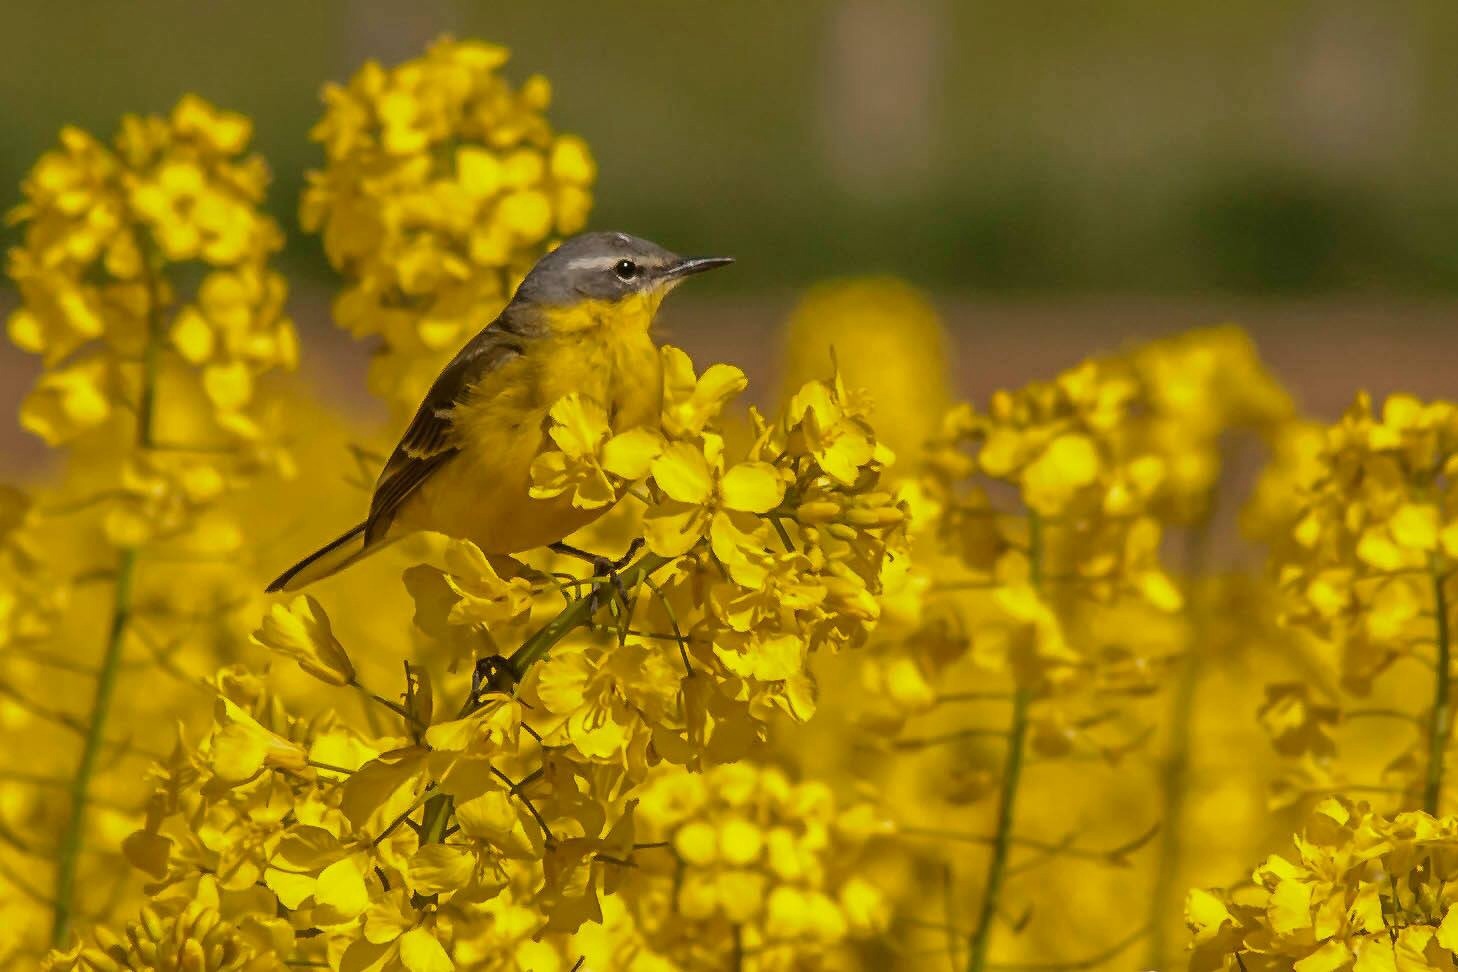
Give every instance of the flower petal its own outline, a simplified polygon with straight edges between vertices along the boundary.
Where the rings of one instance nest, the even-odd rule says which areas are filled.
[[[667,447],[651,464],[653,477],[658,486],[671,498],[680,502],[701,505],[707,503],[711,495],[712,485],[710,469],[702,451],[694,445],[686,442],[675,442]]]
[[[784,498],[785,486],[773,465],[763,462],[746,462],[735,465],[724,474],[721,487],[724,506],[734,510],[762,514],[778,506]]]
[[[659,435],[647,428],[642,427],[628,430],[613,437],[604,445],[601,454],[601,465],[607,471],[625,480],[636,481],[647,476],[654,461],[663,450],[663,442]]]
[[[355,670],[343,647],[333,634],[328,616],[318,601],[309,595],[299,595],[287,605],[274,604],[251,639],[254,643],[293,658],[305,672],[331,685],[348,685],[355,679]]]

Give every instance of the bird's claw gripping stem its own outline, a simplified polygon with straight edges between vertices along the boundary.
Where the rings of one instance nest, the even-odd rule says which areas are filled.
[[[478,705],[483,694],[492,693],[511,694],[519,680],[518,674],[514,669],[509,660],[497,655],[493,655],[480,658],[476,661],[472,676],[468,707],[473,709]]]
[[[550,545],[550,549],[558,553],[584,560],[591,565],[594,580],[606,581],[617,601],[626,604],[627,596],[618,574],[633,558],[644,543],[643,538],[635,538],[622,556],[616,559],[594,554],[561,542]],[[595,614],[603,605],[602,594],[604,585],[594,584],[592,590],[588,595],[590,611]]]

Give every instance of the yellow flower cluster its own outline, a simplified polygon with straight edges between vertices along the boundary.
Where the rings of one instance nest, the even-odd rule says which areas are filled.
[[[544,117],[552,93],[547,79],[535,75],[516,89],[499,74],[509,55],[504,48],[480,42],[441,39],[421,57],[388,69],[370,61],[344,86],[325,87],[325,114],[311,135],[325,147],[325,168],[311,173],[301,206],[303,228],[322,235],[326,256],[347,283],[335,303],[335,320],[356,336],[379,335],[383,344],[370,372],[371,388],[400,410],[412,411],[445,361],[465,340],[496,317],[515,285],[556,236],[572,234],[585,226],[596,169],[585,142],[575,136],[554,134]]]
[[[1154,514],[1170,461],[1148,441],[1141,420],[1147,399],[1137,373],[1123,360],[1089,361],[1047,383],[1035,383],[1017,392],[995,394],[986,413],[963,405],[948,414],[941,435],[932,444],[918,491],[936,535],[966,579],[945,578],[944,588],[973,592],[972,646],[982,665],[1012,673],[1020,689],[1041,695],[1098,681],[1101,662],[1092,646],[1076,646],[1066,629],[1079,615],[1132,601],[1167,613],[1179,610],[1183,597],[1158,559],[1163,526]],[[1019,505],[1002,509],[993,498],[1011,485]]]
[[[21,424],[53,445],[72,443],[86,434],[91,454],[110,453],[110,471],[88,475],[111,477],[103,505],[105,537],[116,547],[135,548],[162,537],[194,556],[232,555],[242,543],[241,529],[212,512],[227,491],[249,476],[291,473],[291,459],[278,447],[269,410],[257,408],[257,381],[265,372],[297,365],[297,338],[283,307],[287,285],[267,264],[283,241],[277,226],[258,210],[268,178],[262,158],[245,154],[252,127],[246,119],[187,95],[166,118],[127,116],[110,148],[78,129],[63,130],[60,146],[40,159],[23,186],[27,201],[11,213],[25,228],[23,244],[10,252],[9,271],[23,298],[7,325],[16,346],[42,356],[46,369],[21,406]]]
[[[1407,791],[1432,813],[1440,806],[1443,763],[1450,742],[1452,715],[1446,686],[1433,684],[1431,671],[1449,671],[1453,612],[1453,564],[1458,556],[1458,493],[1452,483],[1458,468],[1458,406],[1394,394],[1377,412],[1364,394],[1322,435],[1304,435],[1278,480],[1291,488],[1283,505],[1283,529],[1274,540],[1273,561],[1284,602],[1284,623],[1313,637],[1322,668],[1330,673],[1330,682],[1315,693],[1305,682],[1269,685],[1263,719],[1283,753],[1307,760],[1295,773],[1293,789],[1321,790],[1330,784],[1335,745],[1331,734],[1347,709],[1353,719],[1409,719],[1421,732],[1403,732],[1404,746],[1383,769],[1384,782]],[[1334,688],[1361,699],[1381,690],[1376,681],[1388,672],[1399,700],[1391,711],[1336,698]],[[1427,711],[1411,707],[1412,696],[1433,701]]]
[[[1411,811],[1388,816],[1343,799],[1326,799],[1314,808],[1290,856],[1272,855],[1254,870],[1250,882],[1225,891],[1191,890],[1186,903],[1186,918],[1192,933],[1191,970],[1293,969],[1297,972],[1376,972],[1380,970],[1444,970],[1453,968],[1458,949],[1458,893],[1448,886],[1458,859],[1458,820]]]
[[[111,148],[74,127],[63,130],[59,147],[43,156],[22,185],[26,199],[9,217],[26,225],[23,245],[11,251],[8,270],[24,301],[8,320],[9,335],[18,347],[42,356],[48,368],[22,407],[21,424],[55,445],[131,413],[150,423],[157,404],[151,386],[167,349],[196,369],[219,432],[247,441],[259,437],[259,426],[247,413],[257,375],[273,367],[293,368],[298,350],[292,325],[283,312],[284,281],[266,265],[283,240],[277,226],[258,210],[268,177],[260,157],[245,154],[252,127],[244,117],[217,109],[194,96],[186,96],[166,118],[127,116]],[[204,267],[194,293],[183,293],[168,269],[191,263]],[[148,433],[161,439],[171,415]]]
[[[1327,431],[1321,450],[1303,470],[1296,497],[1297,514],[1275,555],[1280,585],[1294,595],[1288,618],[1335,642],[1341,655],[1343,683],[1359,690],[1396,661],[1434,643],[1434,613],[1446,599],[1447,563],[1458,554],[1458,495],[1452,481],[1458,469],[1458,406],[1445,402],[1423,403],[1409,396],[1394,395],[1376,415],[1369,398],[1361,395],[1339,422]]]
[[[821,782],[792,783],[780,769],[742,762],[695,774],[673,771],[658,774],[638,794],[635,835],[644,843],[620,892],[624,911],[606,924],[613,950],[598,954],[588,944],[594,934],[585,930],[577,936],[591,967],[628,968],[648,954],[659,957],[667,968],[733,968],[734,956],[753,956],[753,967],[767,970],[842,966],[848,958],[837,954],[848,941],[885,932],[890,910],[880,890],[855,872],[865,841],[889,829],[868,806],[839,807],[831,790]],[[630,938],[620,926],[636,926]]]
[[[1070,644],[1067,624],[1108,627],[1097,615],[1143,606],[1168,615],[1183,608],[1183,596],[1159,558],[1165,528],[1205,517],[1221,467],[1222,438],[1234,429],[1276,429],[1290,412],[1289,400],[1264,370],[1244,334],[1221,327],[1135,346],[1126,355],[1087,362],[1049,381],[994,395],[985,413],[964,404],[950,411],[928,450],[921,480],[904,488],[925,539],[922,555],[940,556],[930,590],[971,594],[956,599],[971,611],[965,624],[980,664],[1011,670],[1024,688],[1046,692],[1059,685],[1122,685],[1137,692],[1150,689],[1153,672],[1123,651],[1108,657]],[[951,661],[945,637],[928,639],[926,628],[908,641],[922,643],[928,652],[914,668],[897,660],[878,678],[887,700],[904,699],[903,715],[924,710],[934,695],[925,678]],[[930,624],[945,630],[946,616],[933,610]],[[1148,646],[1152,656],[1171,653],[1168,643]],[[1019,503],[1001,503],[1010,486]]]
[[[194,898],[169,900],[158,906],[144,905],[138,920],[128,923],[123,936],[114,935],[103,926],[94,929],[94,944],[79,942],[69,949],[51,953],[41,965],[43,972],[114,972],[119,969],[152,972],[284,972],[295,941],[286,923],[257,909],[259,894],[221,892],[217,881],[205,877],[197,883]]]

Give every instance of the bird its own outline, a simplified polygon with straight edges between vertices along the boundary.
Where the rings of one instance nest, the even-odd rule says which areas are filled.
[[[686,277],[733,263],[730,257],[681,257],[657,244],[622,232],[588,232],[567,239],[532,266],[499,316],[470,339],[437,376],[379,475],[364,520],[283,572],[265,590],[293,592],[350,566],[412,532],[431,531],[472,542],[487,556],[506,556],[545,546],[588,559],[601,568],[605,560],[564,544],[562,540],[608,510],[574,508],[567,493],[550,499],[529,496],[531,463],[552,442],[547,434],[549,409],[572,392],[594,399],[606,410],[613,433],[660,423],[663,389],[660,353],[650,331],[663,298]]]

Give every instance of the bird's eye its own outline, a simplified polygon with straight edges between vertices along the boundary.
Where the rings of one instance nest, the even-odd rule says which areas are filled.
[[[638,276],[639,272],[639,268],[637,264],[630,260],[625,259],[618,261],[614,268],[614,272],[621,280],[628,281],[632,280]]]

